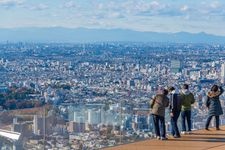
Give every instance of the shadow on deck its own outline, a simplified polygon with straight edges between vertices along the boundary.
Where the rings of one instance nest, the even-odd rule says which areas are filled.
[[[168,137],[168,140],[164,141],[154,139],[138,142],[107,148],[104,150],[225,150],[225,126],[221,127],[221,130],[218,131],[212,128],[210,131],[202,130],[193,131],[192,134],[188,135],[182,135],[182,137],[178,139],[175,139],[171,137]]]

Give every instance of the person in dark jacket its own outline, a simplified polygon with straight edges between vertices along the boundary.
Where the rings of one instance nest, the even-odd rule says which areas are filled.
[[[179,117],[181,110],[181,98],[179,94],[177,93],[176,92],[174,87],[170,87],[168,88],[170,101],[169,105],[171,120],[171,133],[174,138],[180,138],[180,134],[179,129],[177,123],[177,121]]]
[[[151,112],[153,119],[155,130],[156,135],[157,139],[165,140],[167,139],[166,136],[165,119],[165,108],[169,106],[169,100],[167,96],[168,95],[168,91],[165,89],[164,89],[162,94],[157,94],[153,99],[150,104],[151,110]],[[160,123],[160,127],[159,125]],[[161,135],[160,133],[161,131]]]
[[[184,84],[182,88],[181,93],[180,93],[182,101],[181,116],[182,129],[181,133],[184,134],[189,134],[191,131],[191,105],[194,104],[195,101],[194,96],[189,90],[189,86],[186,84]],[[186,119],[187,121],[188,128],[186,131]]]
[[[205,127],[206,130],[210,130],[208,128],[211,120],[213,116],[215,116],[216,122],[216,130],[220,130],[219,125],[219,115],[222,115],[223,113],[223,112],[219,98],[219,97],[224,91],[222,87],[218,87],[217,85],[213,85],[210,92],[208,92],[207,97],[206,105],[208,108],[208,116]]]

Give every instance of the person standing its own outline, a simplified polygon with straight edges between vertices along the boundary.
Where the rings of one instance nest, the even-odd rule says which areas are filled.
[[[220,130],[219,125],[219,115],[222,115],[223,113],[223,112],[219,98],[219,97],[224,91],[222,87],[218,87],[217,85],[213,85],[210,91],[209,93],[208,91],[206,105],[208,108],[208,116],[205,127],[206,130],[210,130],[208,128],[211,120],[213,116],[215,116],[216,122],[216,130]]]
[[[170,87],[168,88],[170,101],[169,107],[170,111],[171,123],[171,133],[174,138],[178,138],[182,137],[180,135],[179,129],[177,123],[177,121],[179,117],[181,110],[181,98],[179,94],[175,92],[177,91],[175,89],[174,87]]]
[[[167,140],[166,136],[165,119],[165,108],[169,106],[169,100],[167,96],[168,94],[168,90],[164,89],[162,93],[163,94],[157,94],[153,99],[150,104],[151,110],[152,108],[151,113],[153,118],[154,128],[155,126],[155,131],[157,139],[166,140]]]
[[[189,88],[188,84],[183,84],[182,89],[180,95],[181,93],[182,104],[181,113],[181,117],[182,129],[181,134],[190,134],[191,132],[191,105],[194,104],[195,101],[194,96],[189,90]],[[186,129],[186,120],[187,122],[188,129]]]

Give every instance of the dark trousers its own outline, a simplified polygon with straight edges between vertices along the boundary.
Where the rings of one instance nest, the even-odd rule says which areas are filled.
[[[160,116],[152,114],[154,124],[156,136],[166,137],[166,133],[165,122],[165,117]]]
[[[186,111],[182,111],[181,114],[182,131],[191,131],[191,110],[184,110]],[[186,130],[186,121],[187,119],[188,130]]]
[[[208,128],[210,123],[213,116],[208,116],[206,123],[206,126],[204,127]],[[216,128],[219,128],[219,116],[215,116],[216,122]]]
[[[180,136],[179,127],[178,129],[177,121],[179,117],[180,113],[180,111],[177,111],[173,113],[173,117],[171,117],[171,134],[174,136]]]

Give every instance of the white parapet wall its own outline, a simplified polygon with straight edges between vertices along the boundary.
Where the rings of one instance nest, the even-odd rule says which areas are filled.
[[[7,138],[11,140],[15,141],[19,140],[21,133],[9,131],[8,130],[4,130],[0,129],[0,136]]]

